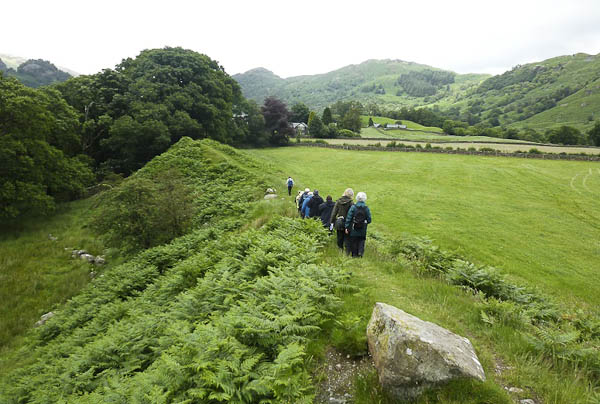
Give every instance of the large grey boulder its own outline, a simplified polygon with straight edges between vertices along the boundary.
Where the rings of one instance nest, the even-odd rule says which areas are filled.
[[[469,340],[432,323],[424,321],[397,308],[383,303],[376,303],[367,330],[368,345],[375,364],[382,387],[389,393],[401,400],[413,400],[426,389],[439,386],[458,378],[473,378],[484,382],[486,376]]]

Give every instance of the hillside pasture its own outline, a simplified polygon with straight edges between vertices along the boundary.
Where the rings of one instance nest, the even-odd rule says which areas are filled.
[[[530,160],[422,153],[389,153],[294,147],[281,149],[257,150],[252,153],[267,159],[294,178],[303,187],[318,188],[323,196],[331,195],[336,199],[349,185],[356,191],[366,191],[373,216],[373,229],[396,236],[406,233],[430,237],[443,248],[460,253],[477,263],[497,267],[519,282],[534,287],[570,305],[596,307],[600,302],[597,287],[600,282],[600,275],[596,270],[600,245],[600,207],[597,202],[600,192],[600,164],[592,162]]]
[[[403,119],[399,120],[394,119],[385,117],[361,115],[361,123],[363,128],[367,128],[369,118],[372,118],[373,122],[383,125],[386,124],[393,124],[397,122],[397,121],[401,121],[403,125],[406,125],[408,130],[424,131],[428,132],[432,132],[443,133],[442,129],[438,127],[430,127],[424,126],[412,121]]]

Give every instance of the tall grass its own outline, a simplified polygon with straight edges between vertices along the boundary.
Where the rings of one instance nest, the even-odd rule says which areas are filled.
[[[102,270],[80,259],[71,258],[71,249],[84,249],[94,255],[104,254],[104,249],[102,244],[87,227],[88,217],[92,203],[89,199],[60,205],[56,214],[51,217],[32,217],[21,220],[18,224],[6,225],[2,228],[0,239],[0,323],[0,357],[4,357],[5,350],[38,321],[41,315],[52,310],[75,294],[90,281],[90,272]]]

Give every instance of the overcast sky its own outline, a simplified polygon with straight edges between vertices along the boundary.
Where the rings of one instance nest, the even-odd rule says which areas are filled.
[[[420,63],[461,73],[502,73],[515,65],[544,60],[551,57],[581,52],[600,54],[600,0],[398,0],[394,1],[310,0],[293,1],[229,0],[177,0],[161,1],[105,0],[101,1],[31,0],[3,2],[1,9],[0,53],[29,58],[41,58],[83,74],[93,74],[104,68],[112,68],[124,58],[137,56],[142,49],[178,46],[204,53],[221,64],[229,74],[241,73],[256,67],[265,67],[281,77],[323,73],[351,64],[357,64],[369,59],[398,59]]]

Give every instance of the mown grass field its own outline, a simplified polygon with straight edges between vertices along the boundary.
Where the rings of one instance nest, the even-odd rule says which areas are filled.
[[[560,153],[575,154],[579,153],[594,154],[600,154],[600,148],[588,147],[576,147],[554,146],[536,144],[504,143],[485,143],[489,141],[495,141],[491,138],[485,137],[474,137],[464,138],[460,141],[456,139],[448,139],[447,141],[425,140],[405,140],[409,137],[406,136],[400,140],[390,139],[373,140],[363,139],[324,139],[329,144],[344,144],[361,145],[365,146],[379,143],[384,146],[393,141],[413,146],[420,145],[424,147],[427,143],[443,148],[449,147],[467,149],[473,147],[478,150],[482,148],[490,148],[501,152],[510,153],[519,151],[526,152],[533,148],[545,153]]]
[[[301,187],[318,188],[323,196],[330,194],[337,199],[348,186],[357,191],[365,191],[374,216],[372,228],[395,236],[404,232],[433,238],[443,248],[459,252],[475,262],[500,268],[517,281],[533,286],[569,305],[594,309],[600,302],[600,295],[596,292],[600,281],[597,265],[600,260],[600,207],[597,202],[600,192],[600,164],[591,162],[549,161],[469,156],[403,153],[363,152],[294,147],[281,149],[255,150],[252,154],[266,158],[288,175],[292,176]]]
[[[536,143],[513,139],[504,139],[482,136],[457,136],[441,134],[435,134],[421,131],[395,130],[386,130],[371,127],[362,129],[360,134],[362,138],[377,138],[394,140],[423,141],[455,141],[459,142],[472,141],[484,141],[510,143]]]

